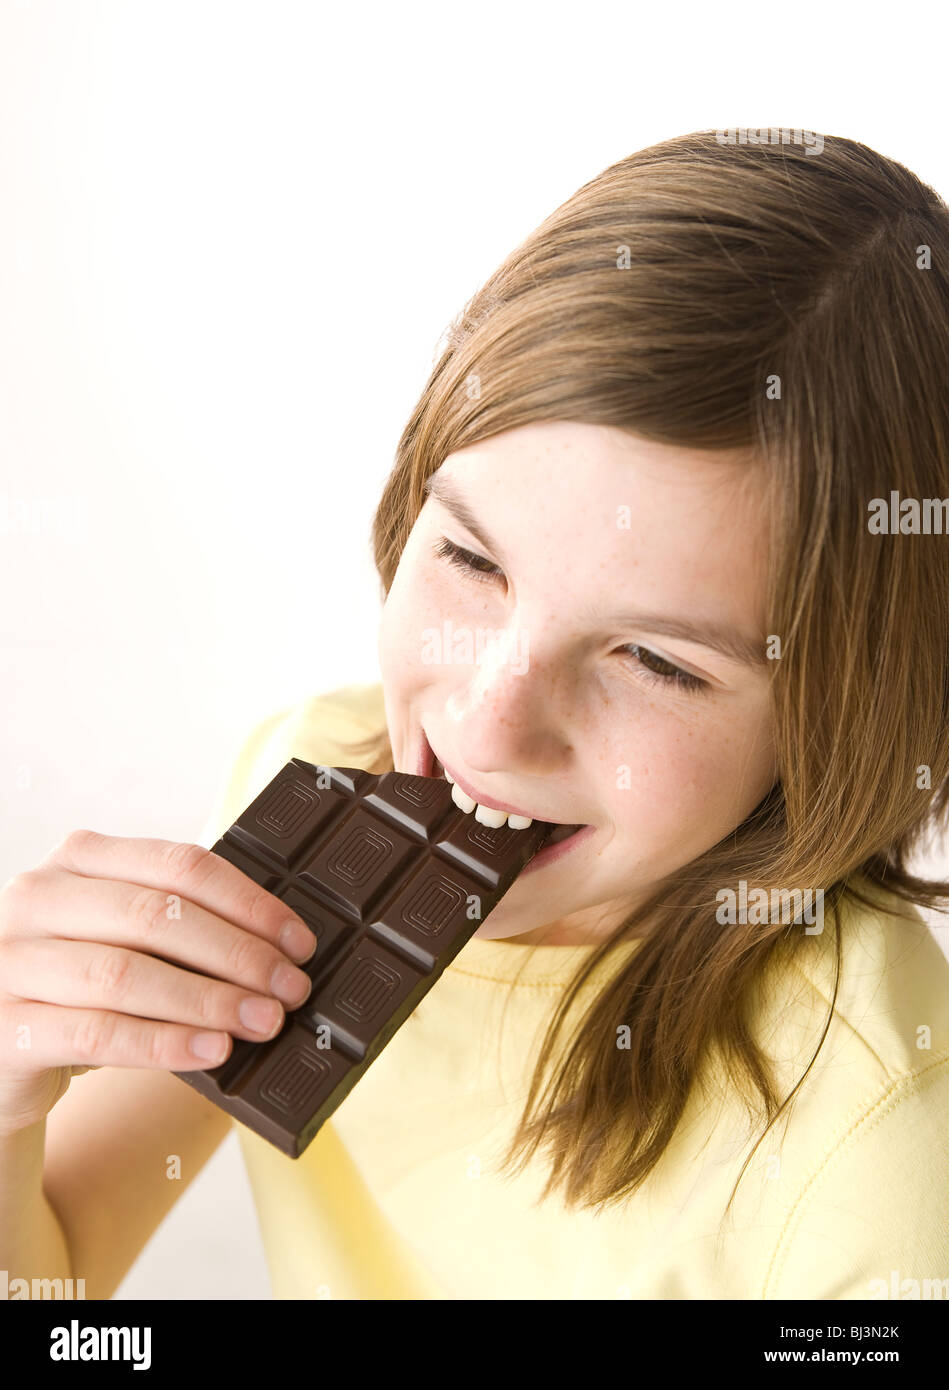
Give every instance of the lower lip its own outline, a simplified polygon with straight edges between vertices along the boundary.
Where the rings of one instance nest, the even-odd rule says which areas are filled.
[[[596,827],[592,825],[587,825],[568,838],[558,843],[542,849],[535,854],[521,871],[521,876],[541,867],[551,864],[569,854],[574,847],[584,842],[589,841],[596,832]]]
[[[518,877],[558,861],[573,850],[578,845],[588,841],[596,834],[596,827],[588,824],[565,840],[542,849],[532,856],[520,873]],[[423,729],[417,763],[417,776],[433,776],[435,757]]]

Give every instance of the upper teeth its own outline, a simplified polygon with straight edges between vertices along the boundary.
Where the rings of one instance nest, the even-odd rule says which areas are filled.
[[[525,829],[531,826],[532,818],[509,813],[483,806],[467,795],[457,784],[447,772],[443,770],[443,775],[452,787],[452,800],[465,813],[475,812],[475,819],[480,823],[491,828],[499,828],[506,824],[513,829]]]

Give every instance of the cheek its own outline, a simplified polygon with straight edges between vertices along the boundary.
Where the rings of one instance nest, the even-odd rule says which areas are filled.
[[[773,759],[768,712],[758,707],[755,711],[698,711],[677,716],[659,711],[635,722],[635,737],[616,742],[608,758],[607,773],[611,811],[617,827],[638,837],[659,840],[675,829],[702,822],[723,834],[741,822],[761,800],[774,781]]]
[[[401,581],[401,568],[395,578],[384,603],[381,616],[378,643],[379,664],[384,683],[387,688],[396,688],[406,684],[409,653],[414,648],[413,633],[412,605],[406,592],[406,585]]]
[[[418,545],[411,536],[405,549],[382,610],[378,642],[378,652],[380,667],[385,683],[392,686],[406,686],[416,683],[420,673],[431,677],[432,667],[424,663],[422,657],[426,646],[424,636],[426,628],[439,628],[443,618],[443,603],[438,586],[418,555]]]

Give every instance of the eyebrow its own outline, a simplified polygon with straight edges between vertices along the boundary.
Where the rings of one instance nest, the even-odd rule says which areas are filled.
[[[698,624],[687,619],[655,612],[641,610],[614,614],[612,621],[642,629],[649,632],[695,643],[716,651],[735,662],[757,670],[770,669],[770,662],[764,651],[764,644],[751,638],[732,625],[710,622]],[[473,535],[484,548],[503,560],[503,552],[483,528],[452,479],[435,473],[424,481],[424,492],[432,496],[452,514],[459,523]]]
[[[455,518],[463,526],[488,550],[503,559],[503,552],[482,527],[469,506],[452,480],[435,473],[425,480],[424,487],[425,492],[435,497]]]

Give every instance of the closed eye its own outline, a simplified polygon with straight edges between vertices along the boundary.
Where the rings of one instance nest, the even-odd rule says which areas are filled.
[[[641,666],[642,674],[641,678],[646,678],[646,673],[660,684],[675,685],[692,692],[706,691],[710,689],[708,682],[676,666],[652,651],[637,644],[629,644],[621,649],[625,652],[630,653]]]
[[[484,558],[457,545],[443,536],[435,548],[437,556],[447,560],[471,577],[486,580],[503,577],[500,568]]]

